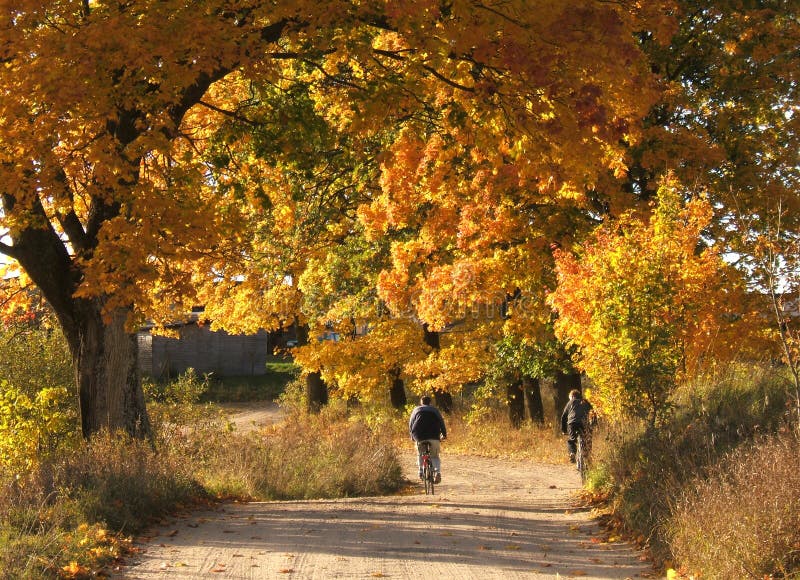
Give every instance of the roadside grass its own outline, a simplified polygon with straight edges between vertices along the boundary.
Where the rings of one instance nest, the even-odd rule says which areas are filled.
[[[290,359],[273,357],[266,364],[267,370],[265,375],[210,378],[206,392],[202,396],[201,401],[208,402],[237,402],[274,401],[284,392],[286,385],[297,377],[299,373],[299,369]]]
[[[695,561],[697,553],[678,546],[677,538],[706,536],[707,551],[727,560],[741,559],[723,537],[709,532],[718,521],[737,513],[742,516],[735,525],[749,527],[751,523],[747,516],[761,509],[760,500],[753,495],[754,484],[734,475],[740,455],[750,449],[754,440],[770,441],[787,428],[785,379],[777,368],[748,366],[730,367],[726,372],[685,387],[675,399],[676,408],[669,422],[650,432],[643,425],[630,423],[610,429],[605,438],[595,448],[595,470],[591,475],[590,486],[597,495],[607,499],[610,523],[649,548],[656,564],[669,567],[676,561],[687,570],[714,570],[714,561]],[[724,502],[715,504],[721,511],[711,520],[712,511],[704,511],[706,518],[692,518],[678,526],[676,518],[680,506],[698,506],[701,501],[694,490],[702,487],[710,497],[716,488],[715,484],[703,485],[715,481],[729,481]],[[766,537],[740,550],[769,553],[764,544],[771,542],[779,551],[782,539]],[[772,481],[774,494],[787,485],[788,498],[797,490],[792,480]],[[767,568],[753,570],[749,577],[767,577],[781,571]],[[755,470],[756,460],[750,460],[750,467]],[[796,501],[791,509],[798,511]]]
[[[171,380],[152,381],[148,379],[144,380],[143,384],[148,400],[156,402],[184,403],[191,402],[248,402],[277,400],[285,390],[287,385],[298,377],[299,369],[290,358],[272,356],[266,363],[266,373],[259,375],[250,375],[218,377],[211,374],[199,374],[192,368]]]
[[[524,459],[555,464],[564,463],[567,458],[564,438],[556,434],[552,423],[540,423],[525,422],[518,428],[513,427],[507,414],[499,409],[484,415],[479,420],[469,420],[457,412],[448,418],[448,441],[446,449],[450,452],[508,459]]]
[[[756,577],[773,578],[800,578],[800,508],[797,503],[800,492],[800,442],[794,432],[776,436],[762,437],[752,445],[745,444],[723,457],[706,477],[695,477],[675,503],[666,529],[676,561],[685,563],[685,571],[704,578],[719,579]]]

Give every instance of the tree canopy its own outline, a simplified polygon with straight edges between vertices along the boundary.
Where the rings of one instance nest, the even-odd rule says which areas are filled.
[[[598,225],[653,194],[658,177],[672,169],[686,197],[703,190],[721,217],[708,228],[733,248],[731,195],[740,200],[739,213],[755,220],[777,191],[796,202],[796,153],[794,104],[797,20],[782,2],[724,8],[692,2],[637,3],[582,0],[403,2],[208,0],[197,3],[145,0],[127,2],[27,0],[4,4],[0,19],[0,182],[2,251],[41,291],[58,316],[75,362],[85,436],[105,427],[147,432],[147,419],[136,374],[135,326],[145,318],[172,322],[195,304],[203,304],[216,326],[237,332],[297,324],[333,328],[349,341],[310,344],[305,360],[347,391],[375,388],[367,368],[428,378],[427,387],[445,391],[480,375],[503,336],[532,341],[551,340],[552,315],[544,297],[556,287],[552,249],[576,247]],[[458,326],[464,332],[451,343],[431,347],[430,333]],[[346,330],[358,324],[373,329],[370,344]]]

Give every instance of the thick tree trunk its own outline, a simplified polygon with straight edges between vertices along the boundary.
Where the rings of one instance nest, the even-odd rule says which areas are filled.
[[[78,389],[82,434],[87,439],[104,428],[112,432],[121,430],[135,437],[150,437],[151,430],[138,371],[138,349],[136,335],[125,331],[128,310],[117,310],[109,320],[103,320],[100,305],[93,301],[81,302],[76,310],[75,329],[77,335],[71,346],[75,365],[76,382]]]
[[[529,417],[532,422],[544,424],[544,410],[539,378],[526,376],[523,377],[522,386]]]
[[[443,391],[434,392],[435,403],[441,412],[447,413],[451,413],[453,409],[453,399],[451,394]],[[431,331],[427,324],[423,325],[424,342],[433,349],[437,351],[440,349],[440,333],[436,331]]]
[[[563,373],[559,372],[556,376],[552,391],[555,408],[554,427],[557,432],[560,432],[560,419],[564,408],[569,400],[569,392],[573,389],[581,389],[581,377],[580,373]]]
[[[390,389],[390,400],[392,407],[398,410],[403,410],[407,404],[407,398],[405,390],[405,385],[403,380],[400,376],[400,372],[391,372],[392,382]]]
[[[525,410],[525,402],[521,382],[514,380],[507,383],[507,401],[509,417],[511,424],[514,428],[519,428],[524,420]]]

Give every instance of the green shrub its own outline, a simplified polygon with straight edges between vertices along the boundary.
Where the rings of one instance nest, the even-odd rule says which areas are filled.
[[[696,478],[687,486],[674,508],[668,527],[671,546],[677,561],[693,573],[701,573],[705,579],[800,577],[800,507],[797,502],[800,495],[800,443],[795,436],[767,437],[754,446],[744,446],[724,458],[712,471],[709,478]]]
[[[147,402],[174,404],[196,404],[209,389],[210,379],[209,375],[200,376],[190,367],[173,381],[154,382],[143,380],[143,389]]]
[[[54,457],[75,446],[80,439],[76,428],[77,420],[72,398],[64,387],[41,388],[38,392],[29,394],[5,381],[0,381],[0,465],[2,476],[15,477],[30,471],[49,458]]]
[[[65,388],[72,389],[74,385],[74,376],[72,360],[66,341],[60,329],[43,324],[38,325],[31,323],[8,327],[0,327],[0,376],[22,392],[32,395],[44,388]],[[77,409],[77,399],[72,403]]]

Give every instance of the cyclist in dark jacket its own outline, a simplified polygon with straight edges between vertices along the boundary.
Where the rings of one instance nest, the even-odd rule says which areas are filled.
[[[574,388],[570,393],[570,399],[563,411],[561,418],[561,429],[562,433],[568,435],[567,443],[570,461],[574,463],[577,450],[577,439],[579,434],[583,434],[589,427],[590,413],[592,410],[592,406],[588,401],[584,399],[581,392]]]
[[[417,444],[419,476],[423,477],[420,458],[422,451],[421,443],[426,442],[430,443],[430,455],[435,472],[435,483],[439,483],[441,479],[440,442],[445,439],[447,434],[445,423],[440,411],[431,404],[431,397],[423,396],[420,401],[420,406],[415,407],[411,414],[409,421],[409,430],[412,440]]]

